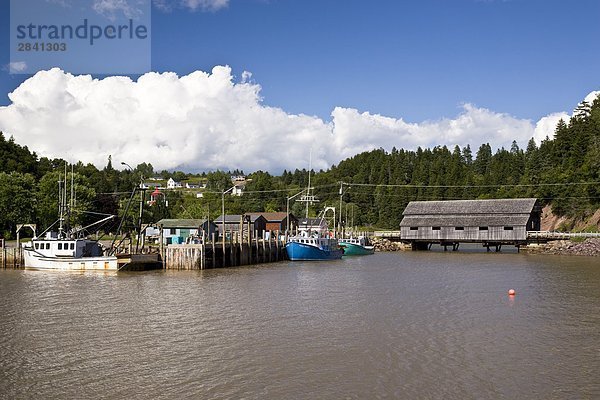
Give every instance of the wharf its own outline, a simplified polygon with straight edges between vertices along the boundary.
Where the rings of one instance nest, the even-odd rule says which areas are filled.
[[[147,249],[148,253],[131,253],[126,251],[122,253],[117,253],[118,271],[144,271],[161,269],[176,270],[199,270],[211,268],[231,267],[275,262],[287,260],[287,254],[285,250],[285,240],[274,234],[265,239],[238,240],[236,235],[231,234],[231,240],[225,242],[209,241],[204,241],[204,244],[188,244],[161,246],[157,248]],[[0,247],[0,268],[20,269],[24,267],[22,251],[20,247]]]
[[[0,248],[0,268],[7,269],[20,269],[24,267],[22,251],[19,247],[8,247],[3,244]]]
[[[285,241],[280,239],[278,235],[273,235],[268,239],[237,240],[235,235],[231,241],[223,243],[213,241],[195,244],[168,245],[162,249],[164,269],[173,270],[200,270],[209,268],[232,267],[282,261],[288,259],[285,250]]]
[[[163,267],[161,259],[160,254],[156,253],[150,253],[148,254],[117,254],[118,271],[142,271],[162,269]]]

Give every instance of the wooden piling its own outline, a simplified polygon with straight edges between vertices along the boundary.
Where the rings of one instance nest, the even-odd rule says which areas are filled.
[[[279,230],[277,230],[276,233],[275,243],[276,249],[276,261],[280,261],[280,257],[279,256],[280,252],[279,241]]]
[[[211,267],[214,268],[216,267],[216,263],[215,240],[215,234],[213,231],[212,236],[212,242],[211,240],[212,246],[212,260]]]
[[[201,270],[204,270],[205,268],[206,254],[205,246],[206,240],[206,233],[203,229],[202,234],[202,244],[201,242],[202,248],[202,253],[201,266]]]
[[[189,245],[171,245],[166,247],[166,256],[165,265],[166,269],[177,270],[197,270],[202,269],[203,250],[204,246],[201,244],[193,244]]]
[[[164,241],[163,228],[164,227],[160,226],[160,238],[159,236],[160,244],[160,248],[159,250],[161,258],[163,269],[167,268],[166,267],[165,262],[166,254],[165,256]]]

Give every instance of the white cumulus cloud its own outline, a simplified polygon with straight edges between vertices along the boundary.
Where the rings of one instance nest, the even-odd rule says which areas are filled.
[[[144,13],[142,11],[139,7],[140,5],[149,4],[144,1],[140,2],[140,0],[134,2],[127,0],[94,0],[92,7],[94,11],[112,20],[116,19],[117,15],[122,14],[128,18],[137,18]]]
[[[241,82],[235,82],[230,67],[216,66],[210,73],[199,71],[181,77],[173,73],[147,73],[134,82],[128,77],[111,77],[95,79],[88,75],[75,76],[58,69],[39,72],[25,81],[9,95],[12,104],[0,108],[0,130],[44,156],[87,162],[104,167],[110,154],[116,166],[122,161],[133,165],[148,161],[157,169],[182,169],[190,171],[222,169],[266,170],[277,173],[285,169],[306,168],[311,148],[314,169],[326,168],[360,152],[382,147],[390,151],[391,147],[410,149],[440,145],[478,146],[488,142],[495,148],[508,147],[515,138],[523,148],[532,136],[538,138],[553,134],[555,122],[561,114],[546,116],[536,123],[468,104],[464,105],[457,117],[419,123],[408,123],[401,119],[336,106],[329,122],[314,116],[289,113],[279,108],[263,105],[260,94],[261,86],[250,80],[250,73],[244,73]]]
[[[599,95],[600,97],[600,91],[593,91],[587,95],[584,99],[584,101],[588,102],[590,105]]]
[[[418,147],[432,147],[437,145],[462,146],[469,144],[477,146],[483,143],[488,143],[495,148],[510,146],[512,139],[524,144],[533,136],[534,128],[530,120],[521,120],[506,114],[498,113],[482,108],[478,108],[470,104],[464,104],[462,113],[452,119],[444,119],[419,123],[408,123],[402,120],[365,112],[360,113],[356,110],[337,107],[333,112],[334,134],[336,146],[341,156],[348,157],[366,149],[382,147],[388,150],[395,146],[397,148],[414,149]]]
[[[28,67],[26,62],[24,61],[16,61],[8,64],[7,67],[10,73],[20,73],[26,71]]]
[[[181,7],[186,8],[192,11],[216,11],[220,9],[225,8],[229,5],[229,0],[154,0],[154,5],[159,9],[166,11],[170,11],[175,8]]]
[[[559,112],[557,113],[553,113],[541,118],[536,124],[533,137],[538,145],[547,138],[554,139],[555,129],[560,119],[568,123],[570,115],[565,112]]]

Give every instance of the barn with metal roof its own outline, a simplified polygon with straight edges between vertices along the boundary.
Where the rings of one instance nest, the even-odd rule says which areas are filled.
[[[445,245],[464,243],[481,243],[485,245],[512,244],[519,245],[525,243],[527,239],[527,231],[540,231],[541,208],[537,199],[533,198],[520,198],[518,199],[461,200],[445,201],[414,201],[409,203],[403,213],[403,219],[400,225],[401,229],[401,239],[406,242],[413,243],[413,247],[423,247],[417,244],[439,243]]]

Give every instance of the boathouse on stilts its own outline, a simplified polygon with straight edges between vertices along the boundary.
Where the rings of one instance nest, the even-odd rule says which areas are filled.
[[[411,244],[413,250],[425,250],[430,248],[432,244],[439,244],[445,248],[450,247],[454,250],[458,249],[460,243],[480,243],[489,250],[493,248],[498,252],[502,245],[514,245],[518,247],[527,244],[527,231],[540,231],[541,207],[537,199],[533,198],[513,199],[467,200],[437,201],[414,201],[409,203],[403,213],[403,219],[400,225],[402,241]]]

